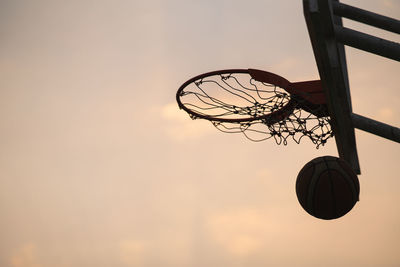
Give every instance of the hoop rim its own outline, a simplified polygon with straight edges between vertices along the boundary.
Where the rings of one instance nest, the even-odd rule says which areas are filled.
[[[294,111],[296,105],[296,101],[292,98],[281,108],[278,110],[268,114],[259,116],[243,118],[223,118],[215,117],[198,113],[188,108],[184,105],[180,99],[181,94],[186,87],[190,84],[196,81],[207,77],[224,74],[236,74],[240,73],[245,74],[249,74],[253,79],[259,81],[251,74],[259,70],[251,69],[225,69],[205,73],[198,75],[188,80],[181,85],[178,90],[176,94],[176,100],[180,109],[182,109],[194,117],[209,120],[209,121],[222,122],[235,123],[250,122],[258,120],[264,121],[268,124],[272,124],[285,119],[288,116]],[[271,77],[271,84],[280,88],[281,88],[290,94],[287,90],[284,85],[291,84],[288,80],[280,76],[269,72],[263,71],[261,72],[268,73]]]

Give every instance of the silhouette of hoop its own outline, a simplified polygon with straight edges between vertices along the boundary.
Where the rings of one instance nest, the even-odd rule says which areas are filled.
[[[199,118],[209,120],[220,130],[226,132],[243,132],[250,140],[257,141],[250,137],[249,133],[255,133],[264,134],[262,140],[274,137],[277,143],[287,143],[287,139],[290,135],[298,143],[303,136],[308,136],[318,146],[325,143],[326,139],[332,135],[329,125],[325,96],[319,80],[292,83],[280,76],[269,72],[253,69],[228,69],[205,73],[192,78],[181,85],[177,92],[176,97],[179,107],[184,110],[194,119]],[[259,129],[260,124],[265,125],[267,129]],[[309,127],[312,120],[317,121],[317,123]]]

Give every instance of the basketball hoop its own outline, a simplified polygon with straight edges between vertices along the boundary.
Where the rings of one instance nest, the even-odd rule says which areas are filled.
[[[253,141],[260,141],[272,138],[279,144],[287,144],[289,138],[298,143],[305,135],[318,147],[325,144],[327,139],[334,135],[330,127],[325,97],[319,80],[293,83],[278,75],[264,71],[252,69],[231,69],[211,72],[199,75],[187,81],[178,89],[176,97],[179,107],[184,110],[194,119],[200,118],[211,121],[216,128],[224,132],[233,133],[241,132],[249,139]]]

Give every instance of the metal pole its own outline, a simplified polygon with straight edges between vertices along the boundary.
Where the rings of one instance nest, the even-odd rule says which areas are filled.
[[[400,129],[396,127],[365,117],[354,113],[352,113],[351,116],[353,123],[354,127],[361,130],[371,133],[396,142],[400,143]]]
[[[343,27],[338,26],[334,26],[336,39],[340,42],[344,44],[372,53],[388,58],[398,61],[400,61],[400,44],[395,42],[390,41],[373,36],[350,29]]]
[[[400,22],[399,20],[384,16],[368,11],[338,2],[332,1],[333,14],[363,23],[392,32],[400,34]]]

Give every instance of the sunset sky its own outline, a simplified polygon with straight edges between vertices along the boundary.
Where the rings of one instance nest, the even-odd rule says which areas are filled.
[[[362,175],[359,176],[361,187],[360,201],[349,214],[337,220],[323,221],[310,216],[298,204],[295,191],[296,176],[304,164],[316,157],[326,155],[337,156],[335,141],[331,139],[318,150],[309,142],[279,146],[272,141],[253,143],[240,134],[223,134],[206,121],[192,120],[175,103],[175,93],[181,83],[196,75],[213,70],[232,68],[256,68],[276,73],[292,81],[314,80],[319,78],[304,18],[301,0],[202,0],[171,0],[139,1],[117,0],[30,1],[1,0],[0,6],[0,267],[170,267],[352,266],[400,266],[400,144],[357,130],[356,135]],[[354,112],[393,125],[400,126],[400,66],[398,62],[347,47],[347,59]],[[398,19],[400,15],[400,0],[348,0],[343,2]],[[344,20],[346,26],[398,42],[400,36]]]

